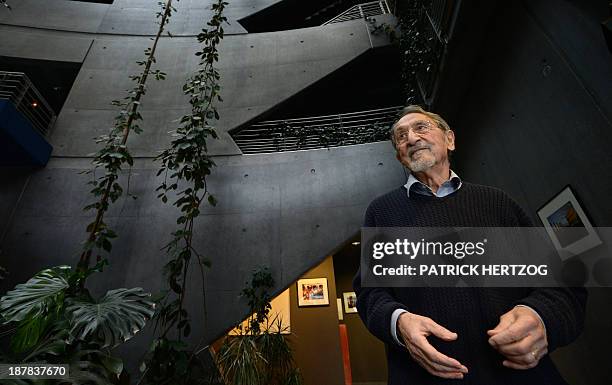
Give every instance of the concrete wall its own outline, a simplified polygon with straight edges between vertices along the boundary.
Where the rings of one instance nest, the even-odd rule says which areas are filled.
[[[456,169],[465,180],[502,187],[517,199],[538,224],[537,210],[569,183],[574,189],[595,226],[612,226],[612,208],[610,204],[612,163],[610,148],[612,141],[612,55],[607,49],[599,23],[609,16],[605,1],[540,1],[499,2],[493,18],[488,22],[488,30],[468,91],[453,108],[457,113],[451,114],[450,123],[457,133]],[[570,384],[608,384],[612,369],[606,357],[612,338],[610,333],[612,322],[612,291],[608,289],[591,289],[585,331],[577,342],[552,354],[558,366]]]
[[[377,195],[398,185],[404,173],[395,163],[388,142],[369,145],[334,149],[260,156],[220,157],[215,160],[218,165],[209,182],[210,189],[219,199],[218,207],[205,209],[196,229],[196,247],[213,262],[207,276],[207,305],[209,317],[206,327],[197,328],[203,307],[199,280],[195,269],[190,288],[189,306],[197,325],[192,333],[194,342],[204,336],[215,337],[243,317],[246,308],[238,299],[238,294],[254,266],[264,264],[271,267],[280,288],[295,279],[359,230],[366,204]],[[89,167],[89,159],[52,159],[46,169],[33,172],[17,206],[12,223],[3,243],[2,263],[11,271],[12,276],[5,286],[24,280],[36,271],[50,265],[73,264],[85,235],[83,226],[91,220],[80,210],[89,200],[85,183],[87,178],[77,173]],[[98,293],[110,287],[140,286],[154,292],[164,287],[161,271],[165,259],[160,250],[169,238],[177,212],[172,207],[160,204],[155,197],[154,187],[162,181],[154,177],[156,170],[149,160],[138,160],[131,172],[129,192],[139,197],[135,200],[126,196],[117,203],[107,217],[107,221],[120,235],[110,256],[111,266],[105,273],[94,278],[90,285]],[[139,334],[125,349],[125,354],[138,359],[146,347],[148,334]],[[5,195],[16,201],[21,187],[16,183]]]
[[[207,303],[203,303],[199,272],[190,277],[189,310],[194,320],[192,340],[215,338],[245,315],[246,305],[238,301],[238,294],[254,266],[264,264],[272,268],[279,289],[296,279],[359,230],[367,202],[401,183],[404,174],[394,160],[390,144],[382,143],[295,153],[243,156],[226,131],[253,119],[376,46],[385,44],[380,37],[371,36],[365,23],[360,20],[325,27],[247,35],[236,20],[271,4],[271,1],[232,1],[227,12],[230,23],[220,49],[223,103],[218,107],[222,119],[217,126],[222,139],[209,143],[217,165],[208,185],[219,201],[218,207],[205,209],[196,229],[197,246],[213,263],[206,275]],[[156,1],[117,0],[111,5],[59,0],[48,1],[12,0],[13,12],[0,11],[0,55],[82,63],[82,67],[50,137],[55,150],[46,169],[0,169],[1,222],[3,233],[0,264],[10,269],[11,277],[2,283],[1,293],[45,267],[76,262],[85,234],[84,227],[92,219],[80,209],[90,201],[86,177],[79,172],[90,168],[90,154],[97,149],[92,138],[109,130],[116,112],[109,102],[123,96],[131,86],[128,76],[134,74],[155,29]],[[160,182],[152,158],[169,142],[175,119],[186,113],[186,101],[180,90],[185,79],[195,68],[197,43],[194,36],[205,24],[211,2],[181,0],[169,28],[175,38],[164,37],[160,43],[156,67],[168,73],[166,81],[150,82],[142,106],[144,134],[132,136],[128,142],[136,159],[134,167],[123,175],[122,182],[138,199],[124,196],[107,215],[107,221],[118,233],[107,271],[89,282],[94,293],[121,286],[141,286],[153,293],[165,287],[161,272],[166,259],[160,250],[168,240],[179,212],[157,200],[154,189]],[[152,336],[147,329],[120,349],[133,373]],[[201,318],[205,305],[209,316],[206,325]]]
[[[139,35],[151,35],[155,33],[157,27],[151,21],[158,11],[157,1],[153,2],[146,0],[116,0],[111,4],[102,4],[65,0],[51,0],[47,1],[31,0],[13,0],[8,2],[14,10],[0,13],[0,23],[12,25],[33,27],[39,29],[86,32],[96,34]],[[177,35],[195,36],[203,27],[202,21],[210,19],[211,14],[210,3],[196,0],[175,0],[171,3],[178,10],[172,31]],[[278,2],[274,0],[243,0],[231,2],[228,6],[226,14],[231,23],[227,30],[231,33],[245,33],[244,28],[236,21],[242,18]]]
[[[57,157],[86,157],[97,148],[91,138],[108,131],[116,113],[110,102],[125,95],[125,91],[134,85],[128,78],[141,69],[135,62],[144,58],[143,51],[151,45],[150,36],[156,32],[156,2],[117,0],[111,5],[59,0],[44,2],[24,0],[11,5],[15,10],[0,12],[0,56],[8,56],[82,63],[82,67],[56,124],[51,140]],[[365,23],[360,20],[328,26],[270,33],[246,34],[236,20],[270,3],[242,1],[229,4],[226,15],[230,24],[225,26],[226,36],[220,48],[220,71],[224,102],[218,107],[222,119],[217,124],[222,139],[211,144],[211,153],[217,155],[237,155],[241,153],[226,132],[249,121],[346,64],[371,48],[386,43],[376,36],[371,36]],[[138,157],[152,157],[169,142],[168,131],[174,128],[174,121],[186,112],[187,102],[181,87],[187,77],[195,70],[198,58],[192,54],[199,48],[194,36],[204,27],[209,15],[209,3],[197,1],[180,1],[168,27],[175,37],[164,37],[158,47],[156,68],[169,74],[165,81],[151,81],[141,109],[145,121],[143,127],[147,133],[132,140],[132,154]]]

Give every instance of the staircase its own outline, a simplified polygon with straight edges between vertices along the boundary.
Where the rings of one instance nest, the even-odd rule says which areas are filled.
[[[322,24],[325,25],[358,19],[362,19],[385,14],[391,13],[388,3],[384,0],[358,4],[353,6],[335,17]]]

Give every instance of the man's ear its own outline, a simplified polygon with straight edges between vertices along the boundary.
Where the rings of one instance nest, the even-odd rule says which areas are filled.
[[[455,138],[454,133],[452,130],[448,130],[447,132],[446,130],[447,148],[448,150],[453,151],[455,150]]]
[[[402,160],[401,157],[398,150],[397,152],[396,150],[396,156],[395,156],[398,161],[400,161],[400,164]]]

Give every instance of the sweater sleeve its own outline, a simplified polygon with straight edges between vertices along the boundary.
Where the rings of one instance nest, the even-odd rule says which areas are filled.
[[[361,269],[360,267],[353,281],[353,285],[357,298],[357,307],[358,313],[368,330],[375,336],[387,344],[395,344],[391,330],[391,320],[393,312],[398,309],[409,310],[402,304],[395,299],[392,288],[374,287],[363,287],[361,284]],[[370,205],[367,210],[364,222],[364,227],[376,227],[375,212],[375,205]]]
[[[528,296],[518,301],[517,304],[523,304],[528,306],[535,310],[543,320],[546,327],[548,343],[548,350],[551,352],[557,348],[568,344],[575,340],[583,330],[587,294],[586,288],[536,288]]]
[[[395,345],[391,330],[391,320],[393,312],[398,309],[408,310],[406,306],[398,302],[394,297],[391,288],[379,288],[361,287],[360,270],[356,274],[353,284],[357,297],[357,310],[362,320],[369,331],[375,336],[387,344]]]
[[[528,296],[515,303],[529,306],[539,314],[545,324],[548,342],[548,350],[551,352],[557,348],[568,344],[575,340],[583,330],[587,297],[587,290],[583,287],[547,287],[545,288],[534,288]],[[525,227],[533,227],[534,225],[531,220],[517,203],[513,201],[520,226]]]

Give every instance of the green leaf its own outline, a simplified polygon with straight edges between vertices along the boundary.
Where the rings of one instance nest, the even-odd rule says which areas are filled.
[[[116,382],[112,378],[115,374],[106,368],[102,361],[109,356],[96,349],[85,349],[78,346],[69,356],[67,360],[62,362],[69,364],[70,382],[73,385],[108,385]]]
[[[70,340],[97,341],[103,347],[114,347],[129,339],[141,330],[154,313],[155,304],[150,299],[150,294],[143,292],[142,288],[135,288],[129,289],[122,288],[108,291],[104,297],[98,302],[74,301],[67,308],[70,325]]]
[[[254,336],[247,335],[237,338],[227,339],[221,348],[217,357],[217,363],[221,370],[232,384],[241,384],[262,385],[266,384],[264,368],[267,364],[264,357],[256,345]]]
[[[30,349],[36,345],[44,331],[49,319],[48,317],[41,316],[29,318],[20,323],[15,334],[11,338],[11,350],[16,353],[21,353]]]
[[[29,317],[32,318],[42,316],[53,313],[63,306],[64,293],[69,286],[68,281],[68,277],[71,270],[70,266],[61,266],[41,271],[25,283],[17,285],[14,289],[8,292],[0,300],[0,314],[4,319],[5,323],[22,321]]]
[[[210,205],[215,206],[216,206],[217,202],[216,198],[212,195],[209,195],[208,197],[208,201]]]
[[[118,377],[120,376],[123,370],[123,362],[120,358],[109,356],[111,355],[104,355],[101,359],[101,361],[104,366],[109,372],[113,373]]]
[[[102,247],[105,251],[110,252],[112,248],[112,244],[111,243],[108,239],[104,238],[102,240]]]
[[[23,360],[23,362],[40,361],[45,359],[49,355],[57,357],[65,355],[68,346],[66,342],[68,335],[68,325],[64,318],[54,321],[39,340],[37,344]]]

